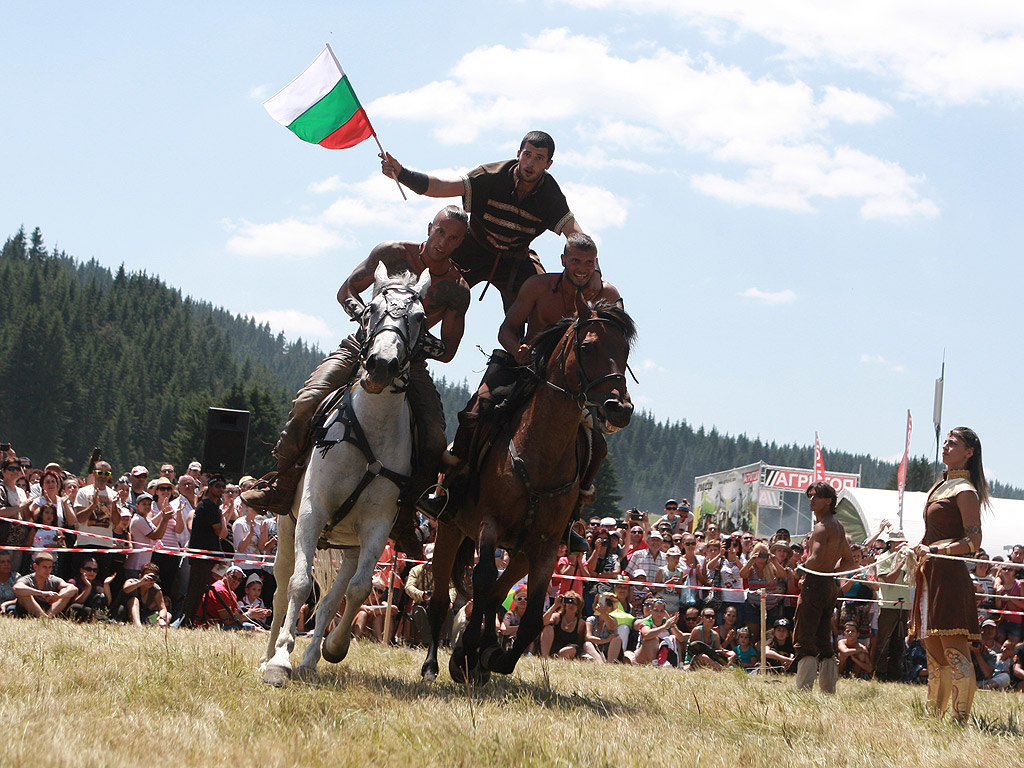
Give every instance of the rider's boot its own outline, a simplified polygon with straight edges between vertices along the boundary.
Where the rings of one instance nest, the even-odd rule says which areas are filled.
[[[567,546],[567,550],[568,554],[580,553],[585,554],[590,553],[590,547],[585,538],[575,531],[573,525],[571,521],[563,537],[563,541]]]
[[[468,487],[469,475],[468,465],[462,464],[457,470],[449,471],[445,476],[443,485],[435,486],[435,493],[421,496],[416,503],[416,509],[426,516],[440,523],[449,523],[453,521]]]
[[[248,506],[257,510],[271,512],[277,514],[289,514],[292,508],[295,491],[305,471],[305,462],[279,458],[277,471],[270,473],[257,481],[254,487],[241,494],[241,500]]]
[[[399,505],[398,514],[389,537],[396,541],[396,549],[414,560],[423,560],[423,555],[422,543],[417,533],[418,527],[414,508],[416,504],[411,504],[402,499]]]

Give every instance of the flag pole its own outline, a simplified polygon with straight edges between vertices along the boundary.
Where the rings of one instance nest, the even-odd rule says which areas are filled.
[[[370,122],[369,116],[367,114],[367,122],[370,126],[372,135],[382,155],[386,153],[385,152],[380,142],[375,130]],[[329,43],[324,43],[339,70],[340,71],[344,71],[339,61]],[[408,200],[401,185],[396,178],[394,180],[404,200]]]

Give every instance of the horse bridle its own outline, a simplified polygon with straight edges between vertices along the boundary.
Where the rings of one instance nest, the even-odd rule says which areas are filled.
[[[599,407],[601,403],[595,403],[590,400],[590,391],[595,387],[608,380],[622,380],[623,384],[627,383],[626,376],[622,373],[610,373],[593,380],[587,380],[583,369],[582,350],[582,343],[580,339],[580,332],[584,325],[591,323],[607,323],[617,328],[625,335],[626,331],[623,325],[615,319],[596,316],[590,316],[585,318],[577,318],[567,332],[571,331],[573,335],[573,347],[576,357],[577,382],[579,387],[579,392],[575,393],[557,385],[542,377],[542,382],[549,387],[576,401],[582,410],[591,407]],[[567,345],[560,344],[559,358],[563,356]],[[632,373],[627,363],[626,368]]]
[[[390,331],[398,335],[404,346],[404,353],[400,368],[400,376],[407,371],[420,336],[418,332],[413,343],[407,333],[409,316],[414,303],[422,303],[415,289],[399,285],[390,285],[383,288],[371,301],[367,308],[362,328],[363,336],[359,354],[360,362],[365,364],[373,341],[380,333]],[[376,322],[370,328],[373,312],[373,304],[380,296],[385,300],[385,306]],[[407,320],[405,323],[388,322],[389,318],[393,321]],[[422,319],[420,325],[422,330]]]

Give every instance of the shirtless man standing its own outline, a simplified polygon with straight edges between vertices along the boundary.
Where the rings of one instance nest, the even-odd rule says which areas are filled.
[[[805,573],[803,586],[798,599],[795,616],[794,643],[797,667],[796,686],[798,690],[811,690],[820,671],[819,687],[823,693],[834,693],[838,677],[838,665],[833,652],[831,637],[832,619],[838,595],[838,586],[835,577]],[[826,482],[815,482],[809,486],[806,492],[816,522],[806,541],[808,556],[801,569],[822,573],[832,573],[852,567],[852,556],[843,526],[834,516],[837,500],[836,490]]]
[[[431,284],[423,301],[426,329],[440,323],[440,348],[430,357],[447,363],[454,358],[464,333],[464,318],[470,299],[469,287],[449,258],[466,236],[468,215],[458,206],[447,206],[437,213],[428,227],[426,240],[422,243],[390,241],[378,244],[342,285],[338,293],[338,301],[349,316],[358,321],[365,307],[358,295],[373,286],[376,266],[383,262],[391,276],[407,270],[419,276],[427,268],[431,274]],[[295,490],[305,469],[309,426],[316,409],[329,394],[347,383],[358,368],[360,344],[353,333],[344,340],[336,351],[323,360],[296,395],[288,420],[273,451],[278,461],[278,472],[258,482],[255,487],[242,494],[242,500],[252,508],[283,514],[290,512]],[[415,546],[410,538],[415,500],[426,488],[435,483],[446,444],[441,401],[422,357],[418,356],[411,364],[407,394],[418,433],[418,459],[409,482],[403,492],[401,509],[393,535],[404,535],[401,543],[406,547]],[[416,555],[415,548],[405,552]]]

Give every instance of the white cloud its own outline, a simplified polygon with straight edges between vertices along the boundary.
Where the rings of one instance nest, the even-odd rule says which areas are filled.
[[[625,203],[611,192],[601,187],[569,183],[562,186],[566,196],[571,202],[573,212],[585,230],[591,234],[610,227],[621,228],[625,223],[627,216],[627,208]]]
[[[225,228],[238,233],[229,239],[226,246],[228,251],[239,255],[265,257],[276,256],[298,259],[312,257],[336,247],[342,242],[342,238],[335,232],[319,224],[289,218],[282,221],[268,224],[257,224],[244,220],[237,223],[225,222]]]
[[[905,366],[893,363],[889,361],[880,354],[873,354],[862,353],[860,357],[860,363],[866,365],[881,367],[891,372],[897,373],[901,373],[905,371]]]
[[[543,31],[516,49],[504,45],[479,48],[463,56],[446,79],[376,100],[368,107],[375,115],[430,124],[439,142],[464,144],[490,132],[503,132],[508,124],[569,122],[578,135],[573,151],[555,155],[556,162],[591,169],[614,167],[645,174],[660,166],[662,154],[678,149],[703,154],[724,168],[693,175],[692,188],[734,204],[757,205],[795,211],[814,211],[816,198],[844,198],[858,202],[864,218],[891,218],[936,215],[938,206],[921,196],[922,177],[909,174],[896,163],[844,147],[833,147],[828,135],[829,125],[876,123],[893,114],[890,106],[868,95],[832,85],[816,89],[801,81],[782,82],[770,76],[755,77],[711,57],[655,48],[627,58],[613,54],[606,41],[557,29]],[[560,88],[538,92],[521,89],[523,75],[559,72]]]
[[[266,101],[273,92],[270,85],[265,84],[251,87],[249,94],[250,99],[262,102]]]
[[[340,177],[336,175],[320,181],[311,183],[309,187],[309,191],[314,194],[323,194],[337,191],[341,188],[342,184]]]
[[[285,309],[281,309],[250,313],[258,324],[267,323],[274,332],[283,332],[290,338],[302,338],[307,341],[311,340],[332,339],[337,338],[337,332],[331,329],[324,319],[295,310]]]
[[[794,61],[827,61],[896,81],[898,89],[911,96],[943,104],[964,104],[1002,96],[1018,101],[1024,94],[1024,4],[1002,0],[976,0],[968,4],[958,0],[862,0],[856,3],[825,3],[813,0],[565,0],[574,6],[628,9],[643,15],[669,15],[701,29],[711,42],[726,45],[752,33],[780,47],[784,57]]]
[[[773,292],[769,291],[764,291],[755,287],[751,287],[737,294],[744,298],[750,299],[766,305],[773,306],[792,303],[797,300],[797,295],[792,289],[785,289]]]

